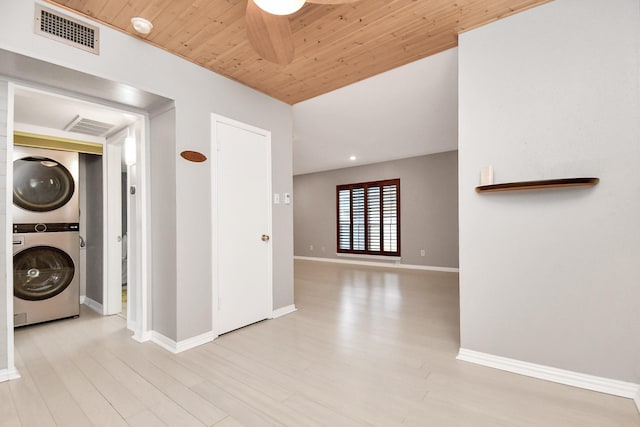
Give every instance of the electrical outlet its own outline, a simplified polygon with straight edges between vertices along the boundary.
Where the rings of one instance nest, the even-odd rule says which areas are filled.
[[[426,251],[423,249],[420,250],[420,254],[423,258],[426,254]]]

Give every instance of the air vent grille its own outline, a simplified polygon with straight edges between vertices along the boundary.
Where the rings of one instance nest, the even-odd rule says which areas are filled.
[[[73,18],[61,14],[53,10],[40,6],[36,6],[35,30],[38,34],[99,55],[99,30],[96,26],[89,25]]]
[[[98,136],[105,136],[109,131],[113,129],[115,125],[98,121],[76,116],[65,128],[64,130],[71,132],[79,133],[87,135]]]

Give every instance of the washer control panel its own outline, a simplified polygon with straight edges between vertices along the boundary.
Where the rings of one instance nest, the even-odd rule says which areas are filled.
[[[13,224],[13,233],[31,233],[54,232],[58,232],[79,231],[79,223],[23,223],[19,224]]]

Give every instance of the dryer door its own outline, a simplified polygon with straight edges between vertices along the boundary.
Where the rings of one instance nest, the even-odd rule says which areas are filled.
[[[75,269],[74,263],[69,255],[58,248],[47,246],[33,246],[17,253],[13,256],[14,272],[14,296],[25,300],[36,301],[51,298],[63,292],[69,285],[74,277]]]
[[[14,171],[13,200],[14,204],[26,210],[34,212],[46,212],[55,210],[63,206],[72,198],[75,188],[73,176],[64,166],[54,160],[44,157],[31,156],[22,158],[14,161]]]

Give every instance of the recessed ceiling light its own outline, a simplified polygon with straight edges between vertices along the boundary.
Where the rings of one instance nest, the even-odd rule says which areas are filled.
[[[148,20],[144,18],[140,17],[134,17],[130,19],[135,31],[141,34],[146,35],[150,33],[153,28],[153,24]]]
[[[354,161],[356,160],[356,156],[352,155],[353,156],[350,156],[349,160]]]

